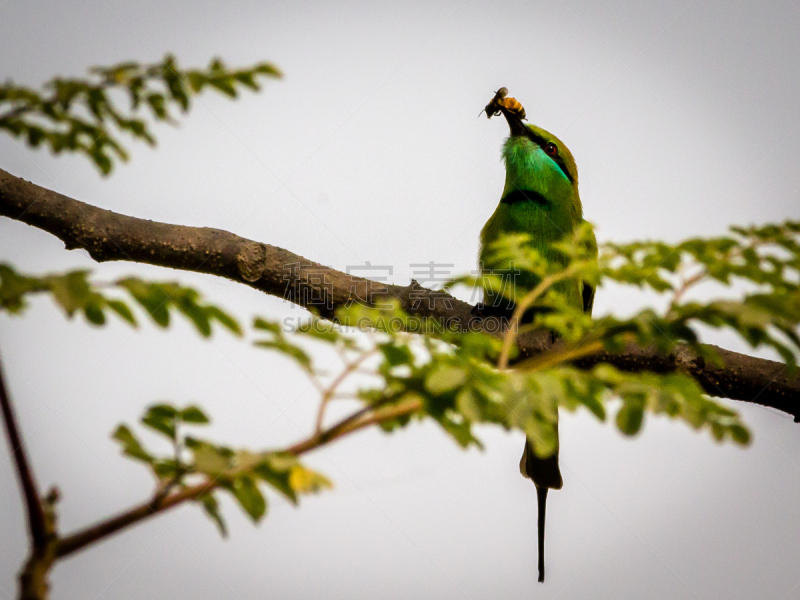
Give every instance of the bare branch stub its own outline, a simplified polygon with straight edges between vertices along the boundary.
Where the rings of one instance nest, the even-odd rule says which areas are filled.
[[[30,553],[19,575],[20,589],[20,599],[25,600],[47,600],[49,588],[49,571],[56,559],[57,538],[54,505],[58,498],[57,489],[52,489],[45,501],[40,497],[28,456],[26,452],[8,391],[0,368],[0,407],[17,473],[27,509],[30,538]]]
[[[44,509],[19,429],[16,417],[0,366],[0,406],[13,458],[27,508],[29,531],[34,545],[40,545],[45,543],[47,535],[46,517]]]

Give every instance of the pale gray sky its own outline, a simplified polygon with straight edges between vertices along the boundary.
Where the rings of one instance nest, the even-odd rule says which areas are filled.
[[[205,94],[179,128],[160,127],[158,149],[130,145],[133,160],[103,180],[82,157],[53,157],[0,136],[0,166],[12,173],[98,206],[154,220],[222,228],[293,251],[340,269],[366,262],[394,266],[393,282],[408,283],[414,262],[453,263],[455,273],[475,268],[479,228],[495,208],[504,178],[499,153],[506,125],[476,116],[497,88],[504,85],[525,105],[530,120],[561,136],[578,159],[584,210],[603,240],[719,234],[728,226],[800,217],[800,5],[799,0],[611,2],[596,1],[385,3],[156,2],[7,0],[0,4],[0,77],[35,86],[56,74],[81,75],[87,66],[127,60],[155,61],[171,50],[185,66],[204,65],[217,54],[233,65],[272,60],[287,76],[234,103]],[[649,419],[641,436],[631,441],[586,415],[565,415],[561,429],[565,486],[548,503],[547,583],[535,583],[535,488],[517,473],[522,435],[484,430],[485,451],[461,452],[432,425],[415,426],[392,436],[368,432],[310,456],[308,462],[334,479],[336,490],[304,501],[298,510],[272,495],[269,516],[255,529],[229,500],[222,503],[232,532],[225,542],[195,506],[182,507],[59,564],[53,574],[53,598],[384,598],[703,599],[800,599],[800,430],[787,415],[737,404],[754,433],[754,445],[743,451],[662,419]],[[135,332],[116,322],[100,330],[66,319],[44,298],[22,318],[0,317],[0,349],[40,484],[61,486],[61,529],[68,531],[146,498],[152,482],[143,468],[121,457],[108,436],[120,420],[131,422],[153,401],[198,402],[214,417],[210,436],[235,445],[266,447],[298,439],[311,428],[317,399],[304,378],[281,361],[221,332],[204,343],[183,322],[163,333],[146,324]],[[89,266],[103,280],[129,274],[187,282],[246,321],[253,315],[296,318],[304,312],[225,280],[131,264],[98,265],[41,231],[6,220],[0,222],[0,259],[32,272]],[[5,449],[0,465],[0,599],[14,597],[15,576],[26,550],[22,503]],[[595,311],[629,311],[651,299],[629,290],[600,289]],[[707,338],[738,350],[728,335]]]

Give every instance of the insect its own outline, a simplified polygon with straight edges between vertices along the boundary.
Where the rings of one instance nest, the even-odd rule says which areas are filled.
[[[492,99],[486,106],[483,112],[487,113],[487,118],[499,115],[504,110],[521,119],[525,119],[526,115],[524,107],[514,97],[508,97],[508,88],[502,87],[495,92],[495,95]]]

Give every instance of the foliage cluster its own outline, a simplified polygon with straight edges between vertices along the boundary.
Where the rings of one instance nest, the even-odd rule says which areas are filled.
[[[775,226],[733,229],[730,236],[667,245],[659,241],[602,246],[599,262],[591,259],[591,232],[587,226],[559,244],[564,262],[545,261],[524,236],[511,236],[495,244],[496,259],[535,275],[541,283],[520,300],[510,327],[500,336],[430,327],[435,333],[411,334],[426,328],[399,307],[369,308],[356,303],[340,310],[334,323],[313,317],[290,335],[280,323],[256,317],[251,325],[256,346],[283,354],[312,379],[321,396],[317,426],[305,448],[327,443],[356,429],[375,424],[390,432],[415,420],[432,419],[461,446],[480,445],[473,425],[491,424],[524,432],[543,456],[555,451],[557,411],[584,408],[603,421],[612,410],[618,430],[629,436],[640,431],[646,414],[665,414],[698,429],[707,429],[715,439],[747,444],[750,434],[735,412],[708,397],[691,377],[678,373],[625,372],[603,363],[586,370],[575,367],[574,361],[597,351],[620,352],[631,342],[669,352],[684,343],[708,360],[718,359],[699,343],[698,325],[730,328],[754,347],[765,345],[779,351],[787,363],[794,366],[800,345],[796,330],[800,319],[800,223],[790,222]],[[174,455],[161,458],[143,446],[130,428],[121,424],[114,434],[126,455],[149,465],[156,479],[158,495],[205,482],[207,491],[194,497],[225,531],[213,490],[228,490],[255,521],[266,513],[266,500],[258,485],[267,484],[295,503],[299,494],[329,487],[328,480],[299,464],[296,448],[265,450],[233,449],[179,433],[179,428],[209,422],[200,408],[158,404],[147,409],[141,423],[172,440]],[[81,312],[91,324],[102,325],[109,310],[134,327],[137,322],[132,306],[139,305],[158,326],[167,327],[171,310],[181,313],[207,338],[214,320],[238,336],[245,335],[237,320],[220,308],[204,302],[197,291],[171,282],[159,283],[130,278],[94,285],[85,271],[35,277],[19,274],[6,264],[0,267],[0,308],[21,313],[30,294],[49,293],[68,316]],[[596,287],[610,281],[652,289],[669,297],[666,310],[645,309],[627,318],[607,314],[593,318],[562,301],[557,284],[567,278],[579,278]],[[552,352],[514,362],[516,337],[536,327],[552,330],[563,340]],[[749,283],[751,290],[740,297],[705,301],[685,300],[686,291],[710,279],[729,286],[735,280]],[[333,347],[342,359],[342,368],[334,377],[317,370],[309,343]],[[324,413],[329,402],[341,398],[357,399],[361,407],[346,420],[326,429]],[[365,372],[373,376],[353,394],[340,394],[346,379]],[[503,289],[494,276],[456,278],[451,284],[474,284]],[[533,323],[519,326],[521,314],[535,308]]]
[[[261,77],[280,77],[280,71],[271,64],[261,63],[243,69],[230,69],[219,59],[213,59],[207,69],[180,69],[174,56],[168,54],[160,63],[142,65],[136,62],[127,62],[109,67],[96,67],[90,70],[91,77],[87,79],[57,77],[45,84],[43,92],[8,82],[0,85],[0,128],[15,137],[21,137],[32,147],[47,145],[53,153],[74,152],[84,155],[106,176],[111,172],[114,160],[128,161],[128,153],[112,130],[116,129],[152,146],[157,144],[147,119],[175,124],[174,110],[189,111],[192,97],[211,87],[231,98],[236,98],[242,86],[258,92]],[[127,109],[121,106],[127,96]]]

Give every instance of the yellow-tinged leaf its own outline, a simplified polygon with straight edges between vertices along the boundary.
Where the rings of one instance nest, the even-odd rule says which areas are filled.
[[[298,493],[314,493],[320,491],[324,488],[333,488],[332,482],[322,475],[306,468],[299,464],[295,464],[290,470],[289,479],[290,486]]]

